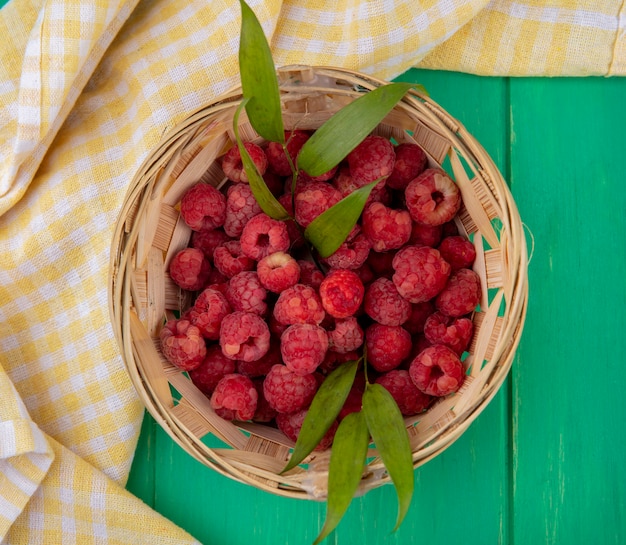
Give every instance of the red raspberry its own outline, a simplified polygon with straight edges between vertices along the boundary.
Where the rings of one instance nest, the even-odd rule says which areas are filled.
[[[412,245],[423,245],[433,247],[437,247],[442,238],[442,225],[434,226],[413,222],[411,233],[408,243]]]
[[[237,240],[230,240],[219,245],[214,252],[214,266],[225,276],[229,278],[243,271],[253,270],[255,267],[255,261],[242,253],[241,248],[241,243]]]
[[[224,376],[235,372],[236,368],[236,363],[232,360],[224,356],[219,345],[212,345],[207,348],[206,356],[198,367],[189,372],[189,376],[192,381],[199,390],[208,395],[212,394],[218,383]]]
[[[260,282],[265,288],[274,293],[279,293],[290,287],[294,286],[298,281],[300,277],[300,267],[295,259],[285,252],[275,252],[263,258],[257,263],[257,272]]]
[[[291,249],[296,249],[301,247],[306,243],[302,231],[293,219],[284,220],[289,237]],[[282,195],[278,199],[289,215],[292,219],[294,217],[292,197],[290,192]]]
[[[180,319],[168,320],[160,333],[160,342],[162,353],[168,361],[180,369],[188,371],[198,367],[202,362],[206,354],[206,344],[204,339],[201,335],[199,329],[187,320]]]
[[[270,332],[267,324],[260,316],[250,313],[237,311],[228,315],[223,319],[220,331],[220,345],[224,354],[231,359],[247,361],[257,360],[264,356],[269,349],[270,341]]]
[[[363,374],[357,374],[343,406],[338,415],[338,419],[341,420],[351,413],[360,411],[362,408],[362,398],[365,390],[366,382]]]
[[[474,245],[466,238],[460,235],[445,237],[441,242],[438,248],[442,256],[451,266],[453,271],[463,268],[470,268],[474,262],[476,255],[476,251]]]
[[[412,303],[419,303],[433,298],[444,288],[450,274],[450,265],[443,259],[438,251],[426,246],[405,246],[395,255],[392,264],[395,271],[392,278],[400,294]]]
[[[381,385],[388,390],[396,402],[402,414],[406,416],[412,416],[421,413],[426,410],[433,401],[434,397],[424,393],[416,387],[411,379],[408,370],[394,369],[378,377],[375,382]]]
[[[465,372],[461,361],[454,351],[444,345],[436,344],[425,349],[410,363],[409,372],[411,379],[418,389],[429,395],[440,397],[458,391],[465,377]]]
[[[277,338],[279,338],[285,330],[290,324],[283,324],[278,321],[275,317],[273,313],[269,317],[268,324],[271,334]]]
[[[359,276],[365,287],[368,285],[377,278],[370,266],[365,262],[360,268],[355,271]]]
[[[330,271],[320,285],[319,292],[322,304],[327,313],[336,318],[344,318],[354,315],[358,310],[363,300],[365,290],[359,276],[353,271],[345,269],[335,269]]]
[[[385,277],[391,279],[394,271],[392,266],[393,260],[397,252],[396,251],[380,252],[370,251],[368,258],[366,262],[372,270],[376,277]]]
[[[349,167],[343,167],[339,169],[332,182],[333,186],[341,193],[342,197],[345,197],[361,186],[356,183],[350,174]],[[366,206],[373,202],[381,202],[384,204],[389,204],[391,200],[391,195],[386,186],[386,182],[383,180],[375,185],[371,191],[366,202]]]
[[[301,284],[297,284],[292,287],[285,290],[280,294],[275,304],[273,314],[279,323],[287,325],[298,323],[306,323],[318,325],[323,321],[325,314],[321,299],[314,288]]]
[[[225,296],[220,292],[211,288],[207,288],[201,292],[195,301],[194,306],[186,313],[186,317],[190,320],[192,324],[198,327],[203,337],[212,340],[218,340],[221,323],[224,317],[231,312],[231,308]]]
[[[480,302],[481,292],[480,276],[471,269],[460,269],[452,273],[445,287],[435,300],[435,305],[439,311],[449,316],[456,317],[471,313]]]
[[[241,247],[243,254],[257,261],[275,252],[284,252],[288,250],[290,245],[289,235],[285,223],[271,218],[264,213],[260,213],[248,221],[243,229],[240,240]]]
[[[425,302],[411,304],[411,312],[409,317],[403,325],[404,328],[408,330],[411,335],[415,335],[423,332],[425,323],[428,317],[436,311],[433,301],[423,301]]]
[[[308,411],[308,409],[304,409],[295,413],[288,414],[280,413],[276,415],[276,423],[280,431],[282,431],[286,437],[295,442],[297,439]],[[338,427],[338,423],[336,420],[331,426],[314,450],[321,451],[328,449],[332,445],[335,433]]]
[[[411,234],[412,222],[410,215],[406,210],[396,210],[389,208],[379,202],[375,202],[367,206],[363,213],[362,220],[362,226],[363,232],[369,241],[373,250],[379,252],[401,248],[400,247],[407,243]]]
[[[348,353],[356,350],[361,347],[364,341],[364,332],[355,317],[348,317],[341,319],[335,319],[333,328],[327,330],[329,342],[329,348],[337,353]]]
[[[387,139],[380,136],[370,135],[365,138],[353,151],[348,154],[347,160],[352,178],[359,187],[363,186],[380,178],[386,178],[392,173],[395,161],[394,145]]]
[[[262,285],[259,279],[258,274],[254,271],[244,271],[235,275],[229,280],[226,295],[228,301],[233,310],[253,313],[261,316],[265,316],[268,309],[267,300],[267,291]]]
[[[264,377],[262,378],[254,378],[252,381],[258,396],[257,403],[257,407],[254,415],[251,419],[255,422],[264,423],[269,423],[273,421],[277,415],[277,411],[270,406],[264,394],[263,387]]]
[[[211,407],[215,410],[218,415],[227,420],[247,421],[252,419],[255,413],[257,406],[258,394],[251,379],[242,375],[234,373],[225,376],[219,381],[210,399]]]
[[[425,170],[427,166],[428,160],[426,153],[418,145],[411,143],[403,143],[395,146],[395,162],[393,170],[386,182],[389,187],[398,190],[404,190],[411,181]]]
[[[305,228],[320,214],[341,200],[342,196],[332,185],[326,182],[313,182],[308,184],[300,191],[295,196],[295,219],[300,226]]]
[[[222,162],[222,169],[227,177],[234,182],[239,182],[248,183],[249,181],[243,166],[240,152],[238,146],[233,146],[224,156]],[[265,174],[268,164],[268,160],[263,149],[252,142],[245,142],[244,146],[261,175]]]
[[[183,289],[191,291],[196,291],[202,289],[207,282],[212,268],[210,263],[205,257],[202,251],[195,248],[185,248],[176,254],[170,263],[169,268],[170,275],[175,284]]]
[[[270,340],[270,346],[267,353],[259,359],[250,362],[242,361],[237,361],[237,372],[250,377],[251,378],[255,378],[267,375],[272,367],[274,365],[283,363],[280,351],[280,342],[272,337]]]
[[[443,344],[454,350],[459,356],[463,353],[469,345],[473,332],[473,322],[468,318],[454,318],[447,316],[440,312],[436,312],[429,316],[425,323],[424,330],[424,334],[427,340],[432,344]]]
[[[249,220],[263,211],[253,195],[250,185],[242,183],[232,185],[227,191],[226,206],[226,212],[224,226],[225,233],[230,237],[240,237],[244,227]]]
[[[369,256],[371,244],[363,234],[358,234],[353,240],[344,242],[334,253],[324,260],[326,264],[335,269],[350,269],[355,270],[360,268],[365,262]]]
[[[202,183],[198,183],[187,190],[181,200],[180,209],[181,216],[185,222],[192,230],[197,231],[205,229],[214,229],[222,226],[225,220],[226,206],[226,200],[223,194],[210,184]]]
[[[293,324],[286,329],[281,336],[280,346],[282,359],[286,366],[296,374],[301,375],[313,373],[322,362],[328,348],[328,337],[326,331],[319,326],[311,324]]]
[[[274,365],[264,379],[263,390],[266,398],[271,407],[280,413],[294,413],[309,406],[318,388],[318,383],[314,374],[298,375],[290,370],[284,365]]]
[[[314,290],[318,290],[321,283],[324,278],[324,274],[313,262],[304,260],[298,260],[297,262],[300,268],[300,283],[313,288]]]
[[[202,231],[193,231],[191,238],[191,246],[202,251],[206,258],[212,263],[213,261],[213,255],[215,248],[224,242],[230,240],[229,236],[221,229],[203,229]]]
[[[338,169],[338,165],[325,172],[316,176],[311,176],[301,169],[298,173],[298,180],[304,183],[319,182],[327,182],[333,179]]]
[[[407,321],[411,314],[411,303],[409,302],[400,295],[394,283],[386,278],[382,277],[373,281],[368,287],[365,293],[364,302],[364,310],[375,321],[383,325],[398,326],[403,324]]]
[[[411,336],[405,329],[400,326],[390,326],[374,323],[367,328],[365,334],[367,353],[367,359],[370,365],[376,370],[382,372],[388,371],[399,366],[402,361],[410,355],[411,345]]]
[[[462,201],[460,192],[453,180],[442,169],[428,169],[409,183],[405,191],[406,206],[412,218],[417,222],[429,225],[441,225],[453,219],[458,211]]]
[[[286,155],[282,144],[277,142],[269,142],[266,150],[266,154],[268,159],[269,167],[272,171],[281,176],[290,176],[292,173],[292,167],[289,162]],[[285,144],[293,165],[295,167],[298,153],[302,147],[310,137],[309,133],[301,130],[295,130],[291,131],[285,131]]]

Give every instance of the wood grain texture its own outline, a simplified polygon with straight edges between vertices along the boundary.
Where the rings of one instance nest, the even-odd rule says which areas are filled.
[[[339,528],[325,541],[328,545],[442,543],[449,545],[553,545],[614,545],[626,543],[626,468],[624,464],[626,405],[621,389],[626,375],[623,359],[626,352],[626,244],[626,197],[623,168],[626,151],[626,79],[523,79],[481,78],[461,74],[412,70],[399,79],[423,83],[433,98],[477,137],[509,181],[534,247],[529,273],[530,291],[528,319],[512,372],[494,400],[461,438],[438,457],[415,471],[416,493],[407,519],[397,534],[391,534],[396,508],[394,490],[386,486],[354,500]],[[128,488],[207,545],[274,544],[310,544],[323,522],[324,504],[280,498],[228,480],[192,460],[146,417]]]

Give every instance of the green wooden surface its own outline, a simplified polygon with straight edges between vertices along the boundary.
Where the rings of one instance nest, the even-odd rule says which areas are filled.
[[[416,492],[407,520],[397,533],[391,534],[396,506],[393,488],[383,487],[355,500],[338,529],[325,542],[329,544],[417,544],[436,543],[472,545],[509,544],[619,545],[626,543],[626,468],[624,462],[626,405],[621,389],[626,376],[623,358],[626,353],[626,247],[624,243],[626,208],[623,167],[626,145],[623,134],[626,123],[626,79],[531,79],[483,78],[462,74],[413,70],[399,79],[423,82],[433,98],[468,128],[490,153],[509,182],[534,245],[529,271],[530,295],[526,327],[511,374],[494,400],[463,436],[444,453],[415,472]],[[311,543],[323,522],[324,504],[281,498],[234,482],[215,473],[190,458],[147,415],[128,485],[131,491],[207,545],[279,544],[296,545]]]

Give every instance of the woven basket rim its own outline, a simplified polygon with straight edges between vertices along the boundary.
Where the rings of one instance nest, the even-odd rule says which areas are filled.
[[[306,460],[308,468],[299,467],[284,475],[278,475],[292,444],[276,437],[256,439],[259,424],[215,423],[206,419],[208,400],[182,374],[162,363],[153,336],[168,292],[155,271],[162,271],[175,248],[184,247],[187,233],[175,213],[177,200],[198,170],[203,155],[215,158],[229,146],[228,118],[242,97],[238,86],[199,108],[166,132],[132,179],[113,234],[109,272],[109,310],[118,345],[133,385],[149,413],[172,438],[196,460],[228,477],[276,494],[301,499],[324,499],[328,452],[317,453]],[[412,443],[414,468],[437,456],[457,440],[497,394],[509,371],[521,336],[526,314],[528,292],[526,236],[511,192],[490,156],[466,129],[431,98],[411,90],[378,128],[396,138],[410,138],[422,145],[435,165],[448,161],[463,195],[465,215],[456,222],[472,238],[477,250],[477,270],[486,289],[479,313],[474,315],[477,332],[470,354],[472,370],[460,393],[436,402],[424,415],[406,419]],[[323,108],[337,108],[361,93],[387,83],[370,76],[342,68],[295,65],[278,69],[286,125],[292,118],[317,122],[333,113]],[[360,494],[390,481],[374,450],[360,487]],[[228,448],[209,447],[203,439],[208,432],[232,445]],[[248,125],[242,133],[245,140],[259,138]],[[160,232],[168,230],[169,242],[157,241]],[[173,400],[170,387],[183,394],[180,401]],[[195,153],[191,158],[184,156],[192,147]],[[187,304],[180,299],[173,304]]]

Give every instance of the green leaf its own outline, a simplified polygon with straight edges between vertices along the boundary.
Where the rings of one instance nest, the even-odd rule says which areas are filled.
[[[242,15],[240,38],[239,60],[243,97],[249,99],[246,109],[250,123],[260,136],[268,140],[278,142],[285,142],[278,80],[270,48],[260,23],[252,10],[244,1],[240,0]]]
[[[348,395],[355,377],[359,360],[344,363],[327,376],[317,392],[310,406],[300,431],[291,457],[288,463],[281,472],[285,472],[299,464],[319,443],[337,417]]]
[[[416,86],[411,83],[395,82],[377,88],[364,94],[337,112],[316,131],[300,150],[298,157],[298,168],[303,170],[311,176],[318,176],[327,172],[340,163],[384,118],[410,89]]]
[[[309,240],[318,251],[322,258],[328,257],[338,249],[350,233],[358,220],[373,188],[381,180],[379,179],[354,191],[316,217],[307,227],[304,232],[305,237]]]
[[[378,451],[395,487],[398,499],[398,515],[394,530],[399,528],[407,512],[411,502],[414,486],[414,478],[412,456],[408,435],[401,412],[391,394],[382,386],[378,384],[367,384],[363,397],[363,410],[369,431]]]
[[[365,464],[369,440],[369,433],[363,413],[359,411],[348,414],[341,422],[334,437],[329,466],[327,507],[324,525],[313,545],[320,543],[336,528],[349,506],[361,480]]]
[[[233,123],[233,128],[238,148],[240,152],[243,166],[247,176],[250,187],[255,198],[263,211],[269,216],[275,219],[280,220],[289,219],[289,214],[268,188],[262,176],[247,151],[239,135],[238,124],[240,114],[249,99],[243,99],[235,113]]]

